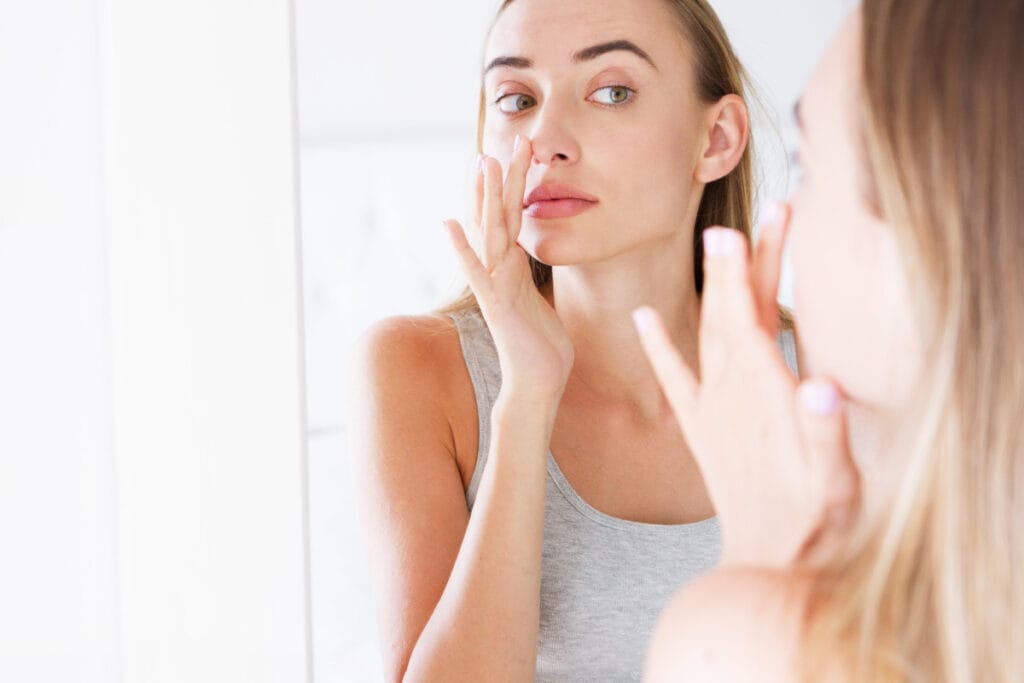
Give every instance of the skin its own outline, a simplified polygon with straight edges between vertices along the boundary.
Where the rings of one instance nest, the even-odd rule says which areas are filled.
[[[663,312],[671,340],[696,361],[699,307],[691,273],[693,224],[702,187],[734,169],[748,139],[746,109],[735,95],[710,104],[697,99],[686,41],[659,0],[565,2],[552,0],[518,0],[497,20],[486,47],[485,65],[501,55],[532,59],[533,69],[499,68],[488,73],[484,85],[489,101],[504,93],[528,94],[536,104],[510,116],[491,106],[485,115],[483,172],[477,177],[480,250],[474,252],[456,220],[445,225],[495,340],[503,375],[502,389],[490,417],[493,430],[488,462],[471,517],[464,496],[475,465],[478,436],[475,400],[454,327],[447,318],[420,316],[383,320],[364,336],[353,360],[351,439],[360,509],[377,587],[386,676],[391,680],[532,680],[536,657],[546,455],[549,448],[572,485],[588,503],[607,514],[646,523],[686,523],[714,514],[702,479],[631,322],[630,311],[644,302]],[[523,196],[539,182],[571,182],[600,200],[597,206],[575,218],[537,220],[523,214]],[[630,39],[651,57],[657,69],[631,53],[616,51],[576,64],[570,59],[577,50],[617,39]],[[554,265],[553,286],[540,293],[530,280],[526,252]],[[606,86],[623,84],[637,91],[636,99],[613,109]]]
[[[819,375],[795,391],[772,379],[778,361],[759,344],[732,345],[732,364],[747,381],[741,388],[728,371],[705,372],[699,385],[684,360],[672,348],[655,315],[641,321],[641,334],[691,441],[722,517],[726,548],[721,568],[682,589],[662,615],[648,651],[645,680],[794,681],[799,650],[799,619],[814,570],[851,532],[854,513],[870,516],[880,513],[872,476],[857,477],[902,437],[894,427],[909,408],[907,397],[916,372],[906,369],[907,359],[920,357],[912,332],[913,313],[892,227],[874,214],[864,196],[865,181],[856,108],[859,86],[860,14],[852,14],[825,53],[805,91],[800,107],[802,123],[801,158],[807,172],[792,200],[791,213],[783,210],[767,229],[789,233],[796,287],[796,315],[811,373]],[[739,244],[707,262],[709,284],[701,333],[702,344],[728,344],[731,338],[763,334],[763,322],[750,312],[758,283],[749,276],[745,250]],[[736,466],[745,462],[742,449],[717,436],[737,427],[720,413],[717,420],[706,407],[732,399],[743,421],[756,423],[764,409],[742,403],[749,395],[762,396],[761,403],[785,406],[773,415],[768,466],[756,472],[757,487],[745,483]],[[793,504],[793,491],[817,491],[809,505]],[[787,506],[786,512],[774,526],[763,511]],[[847,446],[846,420],[859,436]],[[801,551],[780,556],[779,546],[799,547]]]

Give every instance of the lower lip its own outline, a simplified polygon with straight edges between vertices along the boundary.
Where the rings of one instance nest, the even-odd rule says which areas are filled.
[[[594,205],[596,202],[573,198],[537,201],[531,204],[526,208],[525,213],[534,218],[560,218],[578,215]]]

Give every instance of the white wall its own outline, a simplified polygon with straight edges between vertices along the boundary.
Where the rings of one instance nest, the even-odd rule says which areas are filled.
[[[98,14],[96,3],[38,0],[28,3],[0,3],[0,228],[0,549],[0,681],[110,681],[119,679],[119,657],[112,435],[111,364],[100,153]]]
[[[438,221],[446,216],[463,217],[467,214],[483,34],[498,4],[493,0],[444,0],[437,2],[339,3],[326,0],[296,0],[307,331],[314,662],[317,682],[358,681],[379,678],[371,598],[353,506],[342,418],[346,355],[356,335],[375,319],[391,314],[423,312],[455,289],[457,266]],[[787,152],[796,142],[789,112],[823,47],[852,4],[850,0],[801,1],[719,0],[713,2],[776,121],[759,121],[755,130],[762,155],[763,196],[783,198],[788,194]],[[784,281],[783,300],[788,299],[788,276]]]
[[[37,0],[0,6],[0,369],[0,681],[106,681],[304,681],[310,674],[305,513],[303,364],[290,2],[286,0],[163,3],[152,0]]]

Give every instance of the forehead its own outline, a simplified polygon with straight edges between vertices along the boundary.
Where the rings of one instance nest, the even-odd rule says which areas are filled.
[[[687,57],[686,46],[681,34],[679,21],[665,0],[516,0],[499,17],[492,28],[485,50],[485,64],[500,56],[522,56],[533,60],[536,65],[568,63],[572,54],[582,48],[608,41],[623,39],[632,41],[649,54],[660,69],[662,63],[672,64]]]
[[[805,129],[808,133],[808,138],[852,134],[856,128],[859,92],[860,42],[860,31],[859,12],[854,12],[846,20],[829,44],[810,79],[801,100],[801,108]]]

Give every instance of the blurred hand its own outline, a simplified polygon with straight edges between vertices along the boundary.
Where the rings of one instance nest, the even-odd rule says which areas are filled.
[[[747,240],[738,230],[711,227],[704,232],[704,281],[699,339],[699,373],[687,364],[672,344],[663,323],[653,309],[643,307],[633,312],[643,345],[702,472],[723,529],[722,565],[751,565],[777,567],[815,563],[827,557],[852,520],[858,506],[859,476],[849,452],[842,400],[836,385],[821,377],[798,383],[787,367],[777,347],[778,314],[776,300],[783,245],[789,218],[788,207],[781,207],[762,227],[758,252],[751,264]]]

